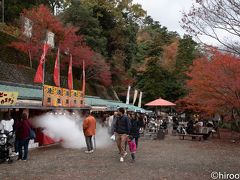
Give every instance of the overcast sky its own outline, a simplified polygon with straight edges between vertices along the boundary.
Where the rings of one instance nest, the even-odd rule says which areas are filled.
[[[148,15],[150,15],[155,21],[159,21],[161,25],[166,26],[169,30],[173,31],[177,31],[180,35],[182,35],[186,32],[180,27],[179,21],[181,21],[182,13],[180,12],[184,11],[188,11],[190,8],[192,4],[192,0],[133,0],[134,3],[138,3],[142,5],[143,9],[147,11]]]
[[[181,36],[185,33],[187,33],[181,27],[179,22],[181,21],[183,11],[188,12],[190,9],[195,0],[133,0],[134,3],[138,3],[142,5],[143,9],[147,11],[147,14],[151,16],[155,21],[159,21],[162,26],[166,26],[170,31],[174,31],[178,32]],[[201,40],[206,43],[211,44],[217,44],[215,40],[210,39],[207,37],[201,37]]]

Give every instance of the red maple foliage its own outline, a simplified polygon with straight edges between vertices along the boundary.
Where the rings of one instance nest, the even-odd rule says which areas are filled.
[[[106,87],[112,84],[111,74],[110,69],[110,65],[105,61],[104,57],[97,53],[96,53],[93,58],[94,63],[92,65],[91,64],[87,70],[87,79],[92,79],[92,78],[97,80],[102,83]]]
[[[190,92],[186,97],[178,101],[178,103],[185,103],[185,109],[189,109],[202,111],[207,113],[212,114],[217,112],[221,114],[228,114],[234,111],[239,115],[240,105],[240,58],[230,54],[226,54],[216,51],[212,51],[211,57],[205,57],[197,59],[194,61],[189,73],[187,73],[190,79],[187,83],[187,87],[189,88]]]
[[[82,36],[75,35],[78,29],[72,26],[64,26],[58,18],[51,14],[51,12],[48,8],[43,5],[38,6],[40,7],[36,7],[29,10],[24,10],[21,17],[25,17],[31,20],[33,25],[32,36],[29,40],[23,33],[20,37],[21,41],[11,43],[11,45],[17,49],[27,54],[30,51],[33,58],[38,60],[38,58],[42,50],[42,45],[44,40],[46,40],[46,35],[47,31],[53,32],[55,35],[54,39],[56,46],[60,48],[61,52],[65,54],[72,54],[73,58],[73,66],[80,66],[85,59],[86,66],[93,64],[92,59],[94,53],[84,42]],[[69,62],[69,56],[64,56],[62,62]]]
[[[23,11],[22,16],[30,19],[33,25],[32,30],[32,38],[27,38],[23,32],[20,37],[20,41],[14,42],[11,43],[11,46],[29,55],[29,51],[31,53],[31,57],[36,60],[39,60],[39,57],[42,52],[42,43],[46,40],[46,36],[47,30],[55,34],[54,39],[56,46],[60,48],[61,58],[61,62],[62,66],[68,64],[70,59],[70,53],[72,56],[72,62],[73,66],[78,67],[82,67],[83,61],[85,62],[86,71],[94,69],[94,73],[96,73],[94,77],[100,80],[105,85],[111,85],[111,74],[109,66],[101,57],[99,61],[94,60],[94,58],[99,56],[91,48],[87,46],[85,42],[83,41],[83,37],[76,34],[78,30],[75,26],[65,26],[58,18],[51,14],[51,12],[45,5],[39,5],[41,6],[26,10]],[[85,74],[91,78],[92,74]]]

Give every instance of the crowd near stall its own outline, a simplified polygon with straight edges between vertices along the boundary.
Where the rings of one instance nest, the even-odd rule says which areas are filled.
[[[148,106],[153,106],[154,111],[144,109],[130,104],[126,104],[120,101],[108,100],[93,96],[82,96],[81,91],[68,90],[61,88],[50,86],[32,86],[20,84],[1,82],[0,86],[1,104],[0,112],[1,118],[0,128],[1,132],[0,141],[1,161],[6,161],[11,162],[11,158],[16,156],[24,160],[28,159],[26,149],[62,142],[66,140],[63,138],[54,138],[46,132],[44,125],[40,126],[41,122],[36,123],[34,120],[41,115],[48,114],[58,117],[63,116],[69,116],[82,126],[83,123],[83,130],[86,140],[88,149],[85,153],[93,153],[93,147],[96,147],[96,123],[107,132],[109,139],[116,140],[119,150],[120,156],[120,161],[124,161],[126,150],[126,145],[123,145],[123,140],[128,143],[133,160],[135,160],[135,153],[139,143],[138,139],[142,136],[152,139],[164,139],[166,134],[178,135],[182,140],[186,137],[190,137],[194,140],[208,139],[210,135],[218,132],[218,121],[200,119],[199,115],[193,115],[177,114],[173,106],[176,105],[163,99],[159,99],[146,104]],[[129,127],[119,122],[121,118],[129,120]],[[88,130],[88,124],[95,123],[92,130]],[[25,126],[22,131],[20,126]],[[127,138],[121,135],[127,134]],[[162,106],[160,110],[156,107]],[[24,154],[22,151],[24,148]]]
[[[56,141],[44,133],[44,128],[35,127],[33,122],[35,118],[44,114],[49,113],[56,115],[60,114],[65,115],[65,113],[73,115],[75,112],[82,120],[86,111],[91,110],[92,113],[99,122],[98,123],[103,127],[107,127],[110,135],[112,135],[111,131],[114,112],[118,111],[118,108],[122,107],[128,112],[135,112],[140,114],[145,113],[144,109],[132,105],[128,105],[118,101],[102,99],[100,97],[86,96],[84,98],[81,91],[69,90],[62,88],[50,86],[36,86],[5,82],[0,82],[0,101],[1,105],[0,110],[1,124],[0,122],[1,136],[0,143],[2,153],[1,154],[1,160],[9,160],[11,156],[19,155],[18,146],[16,140],[19,135],[16,131],[19,122],[26,119],[29,121],[29,128],[34,131],[33,137],[29,138],[28,147],[32,148],[56,143]]]

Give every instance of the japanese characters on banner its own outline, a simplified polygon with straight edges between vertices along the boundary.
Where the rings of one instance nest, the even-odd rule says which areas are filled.
[[[47,106],[62,107],[81,107],[83,104],[83,99],[82,92],[80,91],[75,90],[71,90],[63,88],[52,86],[44,85],[44,91],[43,106]]]
[[[0,106],[9,106],[16,105],[17,100],[18,96],[18,92],[8,92],[0,91]]]

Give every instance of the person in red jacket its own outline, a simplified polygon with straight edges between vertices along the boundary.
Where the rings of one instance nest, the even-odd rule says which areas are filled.
[[[30,138],[29,135],[30,135],[30,131],[31,125],[28,120],[27,115],[26,113],[23,113],[21,119],[16,125],[16,139],[17,139],[19,143],[18,142],[18,147],[19,151],[18,160],[22,160],[26,161],[28,157],[28,146]],[[24,155],[22,151],[22,150],[24,147]]]
[[[96,133],[96,120],[89,111],[88,113],[87,111],[87,117],[84,119],[83,124],[83,130],[85,137],[87,147],[87,151],[84,152],[88,153],[93,153],[93,149],[92,136],[94,136]]]

